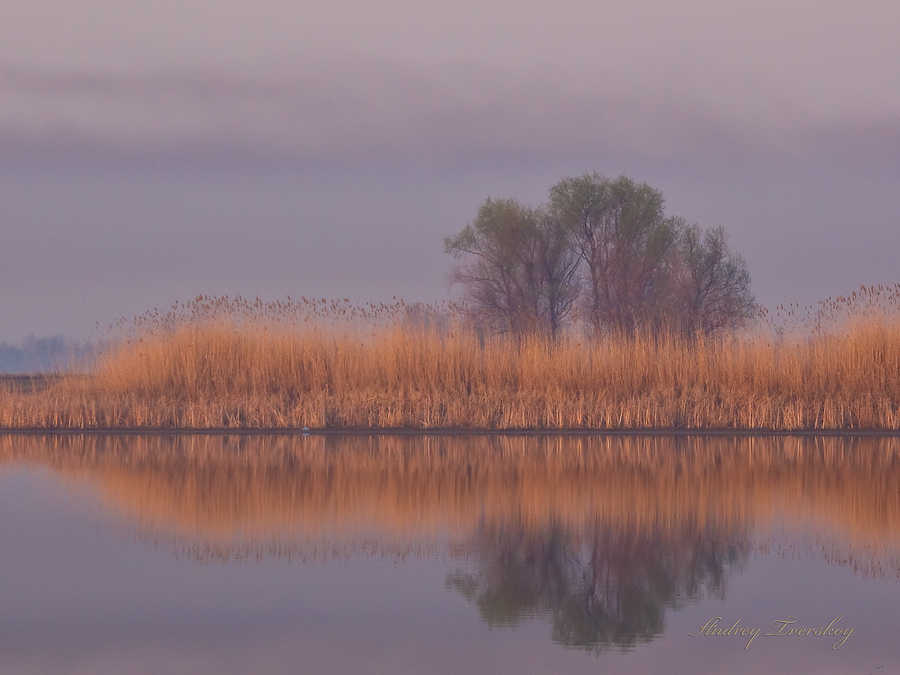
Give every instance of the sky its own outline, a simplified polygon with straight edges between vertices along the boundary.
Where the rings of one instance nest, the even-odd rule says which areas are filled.
[[[723,226],[749,266],[757,299],[768,307],[790,302],[808,304],[867,285],[900,282],[900,40],[900,4],[893,0],[606,0],[458,0],[450,1],[272,0],[4,0],[0,15],[0,341],[59,333],[87,339],[116,320],[205,294],[281,299],[300,295],[361,300],[443,301],[460,293],[448,283],[454,261],[443,253],[443,239],[464,228],[487,197],[513,197],[538,206],[558,179],[593,171],[645,181],[665,194],[668,212],[705,227]]]

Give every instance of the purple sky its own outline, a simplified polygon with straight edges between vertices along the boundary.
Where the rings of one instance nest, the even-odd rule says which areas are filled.
[[[463,228],[487,197],[513,196],[537,205],[558,179],[596,169],[612,176],[625,173],[663,190],[671,213],[708,227],[723,225],[748,263],[762,303],[811,302],[867,284],[900,282],[900,40],[900,4],[896,0],[756,2],[642,0],[529,2],[285,1],[4,0],[0,31],[0,341],[60,331],[80,338],[120,317],[204,294],[240,294],[274,299],[289,295],[426,300],[447,298],[450,261],[442,252],[442,238]]]

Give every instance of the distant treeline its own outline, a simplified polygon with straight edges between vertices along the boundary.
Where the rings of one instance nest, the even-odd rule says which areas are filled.
[[[58,372],[85,365],[90,362],[96,351],[94,344],[90,342],[73,340],[58,334],[53,336],[43,337],[28,336],[20,344],[11,344],[6,341],[0,343],[0,374],[24,374]]]

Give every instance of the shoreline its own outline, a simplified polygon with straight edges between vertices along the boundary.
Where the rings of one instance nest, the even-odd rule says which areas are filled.
[[[900,430],[890,429],[811,429],[789,430],[759,429],[578,429],[474,429],[452,428],[336,428],[310,429],[291,427],[235,427],[185,428],[171,427],[113,427],[79,428],[72,427],[46,428],[0,428],[0,436],[78,435],[220,435],[347,436],[524,436],[547,437],[565,436],[594,437],[617,437],[630,436],[653,437],[900,437]]]

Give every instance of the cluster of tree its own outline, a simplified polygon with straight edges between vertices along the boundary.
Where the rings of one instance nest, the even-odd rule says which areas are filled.
[[[511,199],[488,199],[479,209],[477,218],[456,235],[445,239],[445,252],[464,260],[455,270],[453,280],[464,285],[469,305],[483,322],[515,333],[542,332],[556,336],[577,310],[598,333],[665,329],[689,333],[708,333],[737,328],[753,316],[758,308],[750,289],[750,276],[743,259],[729,248],[723,228],[704,230],[677,217],[666,217],[662,193],[622,175],[614,180],[593,172],[580,177],[564,179],[551,188],[549,204],[535,209]]]

